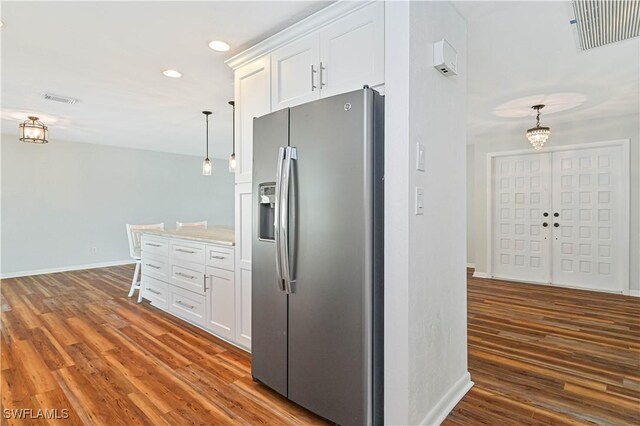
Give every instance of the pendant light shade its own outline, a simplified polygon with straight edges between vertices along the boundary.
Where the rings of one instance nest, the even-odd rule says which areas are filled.
[[[536,105],[531,108],[537,111],[536,123],[536,127],[528,129],[526,134],[527,138],[530,142],[536,151],[540,150],[544,145],[550,135],[550,128],[548,127],[540,126],[540,110],[546,105]]]
[[[48,127],[41,122],[40,122],[38,117],[33,116],[29,116],[27,120],[19,125],[19,140],[23,142],[30,143],[44,144],[48,143]]]
[[[211,176],[212,170],[212,165],[211,161],[208,156],[209,144],[209,117],[212,113],[209,111],[202,111],[206,118],[206,157],[203,162],[202,171],[203,176]]]
[[[235,147],[235,103],[236,102],[232,101],[227,102],[233,107],[233,118],[232,139],[233,143],[232,148],[232,153],[230,157],[229,158],[229,172],[235,173],[237,162],[236,164]]]

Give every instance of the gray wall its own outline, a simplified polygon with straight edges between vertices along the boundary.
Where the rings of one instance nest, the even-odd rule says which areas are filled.
[[[465,168],[466,142],[465,109],[467,72],[466,23],[450,2],[386,2],[385,44],[394,48],[387,50],[385,57],[386,128],[385,141],[385,424],[439,424],[472,384],[467,371],[466,308],[466,177]],[[444,37],[457,49],[460,75],[446,78],[433,68],[433,43]],[[424,216],[414,215],[414,197],[416,185],[424,189]],[[416,144],[425,144],[426,171],[415,170]]]
[[[632,115],[581,122],[572,121],[569,114],[555,116],[550,115],[545,123],[551,127],[552,133],[547,146],[560,146],[621,139],[630,139],[630,172],[630,286],[633,291],[640,289],[640,225],[640,163],[640,117]],[[529,146],[522,129],[515,130],[506,129],[498,134],[488,134],[474,137],[469,142],[474,144],[475,160],[467,172],[474,174],[474,186],[467,189],[473,192],[474,202],[473,215],[469,224],[473,235],[467,242],[474,246],[468,248],[474,252],[474,261],[477,273],[487,273],[487,232],[486,228],[487,218],[487,153],[525,149]]]
[[[68,267],[126,260],[129,256],[125,224],[164,222],[166,228],[174,228],[176,220],[185,221],[208,220],[210,224],[234,225],[234,181],[225,161],[214,160],[214,172],[210,178],[201,175],[202,158],[196,157],[81,143],[54,141],[44,146],[18,142],[16,135],[2,135],[1,148],[1,261],[0,270],[3,275],[27,271]],[[97,253],[91,254],[91,247],[97,247]]]

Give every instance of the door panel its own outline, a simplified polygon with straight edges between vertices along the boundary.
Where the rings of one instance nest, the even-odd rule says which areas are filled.
[[[253,192],[252,207],[253,211],[252,254],[251,288],[252,318],[252,375],[257,379],[283,395],[287,396],[287,295],[279,289],[276,278],[276,269],[275,264],[276,254],[274,242],[258,238],[259,214],[259,186],[263,183],[273,183],[276,179],[276,169],[278,149],[288,144],[289,119],[289,110],[285,109],[254,120],[254,153],[256,160],[253,167]],[[242,290],[245,277],[240,277]]]
[[[493,177],[493,270],[492,275],[498,278],[520,280],[544,283],[550,283],[550,243],[552,223],[551,210],[551,196],[550,153],[498,157],[494,158]],[[544,213],[550,215],[545,218]],[[548,226],[544,227],[545,222]]]
[[[274,111],[313,100],[318,99],[320,95],[318,70],[319,58],[319,38],[318,34],[313,34],[293,42],[275,51],[271,56],[272,70],[272,106]]]
[[[623,196],[621,174],[621,147],[604,147],[553,153],[553,174],[554,178],[553,205],[558,217],[554,217],[553,238],[554,261],[553,266],[553,283],[584,288],[609,291],[622,291],[627,272],[621,270],[622,265],[620,261],[625,255],[619,248],[623,230],[621,218],[621,203]]]
[[[289,298],[289,399],[339,424],[366,424],[369,404],[367,384],[371,373],[370,344],[371,274],[372,270],[371,249],[372,211],[371,188],[371,135],[363,129],[372,110],[368,101],[371,91],[360,90],[291,108],[290,145],[297,149],[297,159],[294,163],[293,208],[291,213],[296,219],[288,224],[292,241],[295,284]]]
[[[234,272],[217,268],[206,267],[207,278],[206,289],[207,307],[207,313],[206,328],[215,333],[227,339],[231,340],[235,340],[235,289]]]

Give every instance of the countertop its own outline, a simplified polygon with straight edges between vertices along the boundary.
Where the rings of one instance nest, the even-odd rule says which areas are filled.
[[[146,234],[166,237],[177,238],[187,240],[231,246],[235,246],[235,237],[234,228],[229,226],[214,226],[207,228],[184,228],[179,230],[175,229],[159,230],[150,229],[141,231],[142,234]]]

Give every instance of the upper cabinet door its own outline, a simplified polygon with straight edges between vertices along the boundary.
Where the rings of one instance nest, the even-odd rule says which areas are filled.
[[[324,97],[359,89],[366,85],[373,87],[384,83],[384,2],[376,2],[346,16],[323,28],[320,32],[320,38],[322,70],[321,92]]]
[[[266,56],[248,64],[235,71],[235,79],[236,121],[236,156],[237,160],[236,183],[251,182],[252,178],[253,124],[253,118],[267,114],[271,111],[271,84],[270,57]]]
[[[272,78],[272,107],[273,111],[300,104],[320,98],[319,77],[319,35],[316,33],[299,39],[273,52],[271,56]]]

